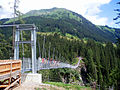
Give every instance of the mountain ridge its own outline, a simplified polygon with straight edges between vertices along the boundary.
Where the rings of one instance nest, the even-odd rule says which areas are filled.
[[[56,8],[46,9],[36,10],[32,10],[28,12],[22,16],[24,21],[26,21],[26,23],[35,23],[37,27],[38,27],[40,32],[62,32],[63,35],[67,34],[66,33],[70,34],[74,36],[77,36],[79,38],[89,38],[97,41],[104,42],[116,42],[116,38],[119,38],[120,36],[120,34],[119,29],[113,28],[106,26],[98,26],[93,24],[88,20],[81,15],[72,11],[68,10],[64,8],[58,8],[54,7]],[[19,23],[18,21],[15,23]],[[7,22],[11,23],[8,21],[7,21]]]

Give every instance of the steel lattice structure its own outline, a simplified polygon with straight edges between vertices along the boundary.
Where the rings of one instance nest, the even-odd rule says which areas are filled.
[[[27,43],[31,44],[32,54],[32,73],[36,73],[37,72],[36,69],[36,26],[33,24],[15,24],[13,25],[0,25],[0,27],[15,27],[16,28],[15,35],[15,39],[14,54],[14,60],[19,60],[19,44],[23,44]],[[20,31],[27,31],[25,30],[30,31],[31,31],[31,41],[20,41]]]
[[[32,59],[28,58],[23,58],[22,70],[23,74],[25,71],[32,71],[32,73],[37,73],[37,71],[44,69],[50,69],[65,68],[73,68],[73,69],[77,68],[81,64],[80,63],[80,60],[82,60],[82,57],[78,57],[78,59],[79,59],[77,64],[74,66],[67,63],[61,62],[63,60],[58,60],[54,58],[55,56],[54,57],[55,47],[53,50],[53,58],[54,59],[50,60],[50,47],[51,43],[48,44],[50,44],[49,47],[49,54],[48,52],[49,59],[46,59],[45,56],[43,53],[44,56],[41,57],[41,53],[40,56],[37,60],[36,57],[36,37],[37,39],[36,30],[36,26],[33,24],[16,24],[14,25],[0,25],[0,27],[14,27],[16,28],[15,33],[15,38],[14,53],[14,60],[19,60],[19,45],[22,44],[31,44],[32,54]],[[22,40],[24,39],[20,40],[20,31],[31,31],[31,40],[29,41],[24,41]],[[44,39],[43,46],[43,50],[45,49],[44,44],[45,46],[45,36]],[[40,52],[40,51],[39,49],[39,54]],[[44,51],[45,52],[41,52],[42,53],[46,52]],[[40,49],[40,47],[38,48]],[[61,57],[61,54],[60,55]]]

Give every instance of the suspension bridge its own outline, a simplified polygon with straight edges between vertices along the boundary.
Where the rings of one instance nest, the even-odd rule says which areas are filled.
[[[37,65],[36,63],[37,67],[36,65],[36,71],[42,70],[45,69],[51,69],[64,68],[70,68],[75,69],[79,66],[80,62],[81,59],[82,61],[82,58],[80,57],[76,57],[79,59],[78,63],[74,66],[67,63],[62,62],[54,59],[55,60],[44,59],[46,58],[40,58],[40,56],[37,60]],[[29,58],[24,58],[23,62],[24,64],[23,68],[23,72],[27,71],[31,71],[32,70],[31,66],[32,68],[31,64],[32,66],[31,61],[31,59]]]
[[[38,40],[39,52],[39,57],[37,60],[36,55],[36,40],[37,36],[36,32],[37,28],[34,24],[17,24],[13,25],[0,25],[0,28],[9,27],[14,27],[16,28],[15,33],[15,39],[14,44],[15,42],[14,49],[14,60],[19,60],[19,45],[22,44],[23,54],[24,57],[24,46],[23,44],[31,44],[32,57],[31,58],[27,58],[23,57],[22,63],[22,72],[24,73],[26,71],[32,71],[32,73],[37,73],[37,71],[44,69],[50,69],[65,68],[72,68],[74,69],[78,67],[80,63],[80,60],[82,60],[82,57],[77,57],[78,59],[78,63],[74,66],[70,64],[63,62],[63,60],[59,60],[54,58],[55,56],[54,57],[55,48],[53,48],[53,54],[52,58],[48,58],[50,57],[50,51],[51,47],[50,49],[51,42],[49,46],[49,51],[48,56],[49,57],[45,58],[46,56],[44,55],[45,51],[45,38],[44,36],[43,45],[43,50],[42,55],[44,56],[41,56],[40,45],[39,41]],[[29,41],[23,41],[23,36],[22,31],[30,31],[31,33],[31,40]],[[21,39],[20,37],[21,35]]]
[[[44,36],[43,45],[43,50],[42,55],[44,56],[41,56],[40,45],[39,41],[38,43],[39,51],[39,57],[37,60],[36,55],[36,40],[37,36],[36,32],[37,28],[34,24],[15,24],[15,20],[14,20],[13,25],[0,25],[0,28],[8,27],[12,27],[13,28],[13,38],[14,56],[14,60],[20,62],[15,62],[11,60],[8,60],[10,61],[6,63],[2,61],[1,66],[2,68],[0,72],[1,72],[0,78],[2,78],[2,82],[0,80],[0,84],[2,83],[3,85],[0,85],[1,88],[2,87],[8,87],[4,90],[7,90],[13,85],[17,82],[19,82],[19,86],[21,83],[21,70],[24,74],[25,71],[32,71],[33,76],[29,75],[28,76],[28,82],[34,82],[41,83],[41,75],[36,74],[37,72],[38,71],[44,69],[49,69],[66,68],[72,68],[74,69],[78,67],[82,58],[83,57],[78,57],[78,63],[74,66],[64,62],[61,62],[64,60],[60,59],[56,59],[54,58],[55,48],[53,50],[53,56],[54,57],[50,58],[50,44],[49,47],[49,52],[48,57],[46,57],[45,42],[45,38]],[[25,58],[24,55],[24,44],[30,44],[31,46],[31,58]],[[24,41],[23,39],[23,35],[22,31],[30,31],[31,33],[31,37],[29,41]],[[19,47],[21,43],[22,45],[22,50],[23,48],[22,52],[23,56],[22,65],[21,67],[21,61],[19,55],[20,52]],[[14,5],[14,17],[15,19],[17,8],[18,7],[16,3],[17,1],[15,0]],[[5,80],[8,80],[8,85],[6,86],[6,83],[3,83],[7,81]],[[25,76],[27,80],[27,75],[25,75]],[[8,64],[9,62],[9,66],[8,68]],[[13,78],[13,83],[12,81]],[[14,34],[15,31],[15,35]],[[44,54],[45,52],[45,56]],[[22,66],[22,70],[21,68]],[[6,72],[7,70],[7,74]],[[14,37],[15,36],[15,39]],[[37,75],[34,75],[35,74]]]

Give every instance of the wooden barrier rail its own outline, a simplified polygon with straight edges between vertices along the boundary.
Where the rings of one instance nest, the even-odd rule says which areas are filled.
[[[19,86],[21,83],[21,60],[0,60],[0,89],[3,88],[5,88],[5,90],[9,89],[9,88],[15,84],[17,82],[19,82]]]

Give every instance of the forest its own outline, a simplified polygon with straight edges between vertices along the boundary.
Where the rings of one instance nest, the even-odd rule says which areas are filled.
[[[114,44],[110,42],[104,43],[97,42],[93,40],[86,40],[86,41],[82,39],[73,39],[66,37],[62,36],[59,34],[58,33],[48,34],[37,33],[37,39],[40,43],[41,52],[42,52],[42,48],[44,36],[46,36],[45,47],[46,53],[48,53],[49,44],[51,41],[51,48],[52,48],[50,52],[54,52],[53,51],[53,48],[55,48],[55,56],[58,56],[58,58],[61,58],[60,55],[64,57],[63,62],[67,62],[72,64],[74,61],[73,57],[74,58],[78,56],[80,56],[84,58],[83,60],[85,63],[86,70],[85,72],[84,68],[79,68],[75,70],[71,69],[61,69],[43,70],[42,70],[38,72],[43,74],[43,81],[52,81],[57,82],[70,83],[74,82],[77,84],[82,83],[89,86],[91,82],[96,82],[102,89],[107,88],[110,86],[112,87],[112,86],[116,88],[116,90],[118,90],[118,89],[120,85],[120,59],[119,61],[120,55],[120,43],[118,39],[118,43]],[[13,56],[12,53],[12,47],[10,42],[12,42],[12,40],[11,38],[6,40],[2,38],[5,38],[4,34],[0,34],[0,59],[8,59]],[[29,45],[24,45],[25,49],[25,53],[24,57],[26,57],[26,58],[31,56],[30,54],[31,50]],[[38,47],[38,42],[37,43],[37,59],[40,55]],[[20,51],[20,58],[22,58],[22,51]],[[25,32],[24,35],[26,37],[28,36]],[[80,80],[80,78],[81,76],[83,81]],[[52,54],[54,53],[50,53],[52,58]],[[48,54],[46,54],[46,57],[48,57]],[[20,48],[22,48],[21,45]]]
[[[63,60],[68,63],[73,64],[76,57],[80,56],[83,57],[83,61],[85,64],[86,70],[83,68],[78,67],[77,69],[65,69],[67,68],[61,69],[41,70],[37,73],[42,73],[44,82],[48,81],[55,82],[59,82],[75,84],[89,86],[94,82],[98,85],[96,86],[99,87],[103,90],[104,90],[110,87],[114,87],[116,89],[114,90],[119,90],[120,88],[120,39],[115,39],[120,36],[120,34],[119,29],[111,28],[107,26],[97,26],[93,24],[80,15],[76,13],[69,11],[64,10],[66,9],[60,9],[52,8],[54,9],[46,10],[42,10],[42,13],[46,11],[53,12],[49,14],[35,15],[31,15],[32,13],[35,14],[35,12],[30,12],[23,16],[23,20],[27,23],[34,23],[38,28],[37,33],[37,59],[41,54],[41,56],[45,55],[41,52],[43,52],[43,44],[44,36],[46,37],[45,44],[45,50],[46,56],[44,57],[48,57],[49,48],[50,42],[51,44],[51,48],[50,52],[51,52],[50,56],[52,57],[54,47],[55,49],[55,58],[59,58]],[[0,28],[0,60],[12,58],[13,57],[12,36],[12,28]],[[26,44],[24,46],[24,53],[25,53],[24,57],[29,58],[27,57],[31,57],[31,50],[30,45]],[[6,19],[2,19],[0,24],[13,24],[12,20]],[[29,40],[30,33],[28,32],[23,32],[23,40]],[[22,59],[23,55],[22,54],[22,45],[20,45],[20,58]],[[16,20],[16,24],[19,24],[19,21]],[[39,48],[40,46],[41,53],[39,52]],[[38,43],[39,41],[40,43],[39,45]]]

